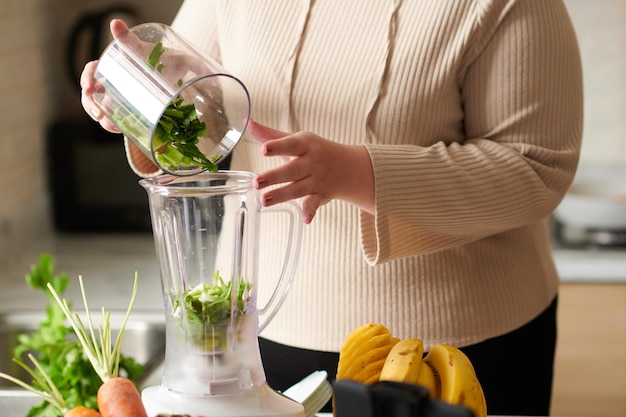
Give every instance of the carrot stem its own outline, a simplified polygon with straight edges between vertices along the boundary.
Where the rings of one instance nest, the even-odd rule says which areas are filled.
[[[72,312],[66,300],[60,298],[52,286],[48,284],[49,289],[68,320],[84,351],[94,369],[103,382],[107,381],[118,376],[122,342],[125,329],[137,294],[138,278],[136,273],[130,302],[114,346],[112,346],[110,319],[110,312],[102,308],[102,325],[98,327],[97,336],[94,326],[85,291],[83,279],[79,275],[79,280],[86,316],[87,328],[83,323],[78,314]]]

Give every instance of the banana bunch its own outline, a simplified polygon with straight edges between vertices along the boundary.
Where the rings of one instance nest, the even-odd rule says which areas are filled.
[[[475,373],[473,366],[465,354],[455,347],[445,344],[436,344],[424,357],[424,349],[422,341],[416,338],[409,338],[401,340],[394,338],[386,327],[380,324],[368,323],[353,330],[346,338],[340,352],[337,379],[351,379],[361,383],[370,384],[381,381],[392,381],[419,385],[427,388],[431,398],[455,405],[462,405],[473,411],[476,417],[486,417],[487,413],[484,393]]]
[[[337,373],[337,379],[348,379],[367,384],[371,384],[378,381],[387,357],[394,345],[398,343],[400,339],[392,337],[389,329],[380,324],[372,323],[368,323],[355,329],[348,334],[340,351],[340,356]]]

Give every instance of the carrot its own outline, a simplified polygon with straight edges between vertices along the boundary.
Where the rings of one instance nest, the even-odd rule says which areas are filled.
[[[81,406],[73,408],[66,413],[65,412],[64,417],[101,417],[101,414],[97,411],[93,409],[87,407]]]
[[[98,407],[102,416],[124,416],[147,417],[147,414],[143,405],[140,394],[135,386],[129,379],[121,377],[116,377],[109,380],[99,388],[97,396]]]
[[[37,360],[32,354],[28,354],[29,358],[39,372],[38,373],[33,369],[20,360],[14,358],[14,361],[26,371],[42,389],[38,389],[12,376],[0,372],[0,378],[6,379],[31,392],[37,395],[59,410],[65,417],[102,417],[98,411],[87,407],[81,406],[70,409],[69,410],[59,390],[50,377],[45,371]]]
[[[129,306],[118,334],[117,340],[112,344],[110,320],[110,313],[102,307],[102,325],[95,331],[84,287],[83,279],[79,275],[79,281],[86,314],[87,328],[83,323],[78,314],[72,313],[68,303],[65,299],[61,300],[53,287],[48,283],[49,289],[68,320],[84,352],[103,383],[98,390],[97,397],[98,408],[102,417],[148,417],[138,390],[129,379],[119,376],[119,364],[121,353],[121,345],[124,333],[137,292],[138,279],[136,274],[133,289]]]

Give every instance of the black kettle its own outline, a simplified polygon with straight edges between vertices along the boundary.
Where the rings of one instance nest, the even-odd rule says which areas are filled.
[[[112,18],[122,18],[131,26],[137,18],[138,14],[134,8],[126,5],[109,6],[108,8],[88,13],[80,16],[70,31],[66,49],[66,62],[68,74],[72,83],[80,90],[79,83],[81,74],[85,64],[89,61],[97,59],[110,41],[111,37],[109,30],[109,23]]]

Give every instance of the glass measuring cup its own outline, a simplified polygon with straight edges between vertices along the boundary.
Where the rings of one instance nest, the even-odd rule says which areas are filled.
[[[244,133],[250,116],[250,98],[244,83],[226,71],[219,63],[204,55],[167,25],[159,23],[146,23],[134,27],[111,42],[99,58],[95,73],[96,91],[93,96],[94,102],[125,136],[166,173],[177,175],[192,175],[206,170],[217,171],[217,166],[232,150]]]

